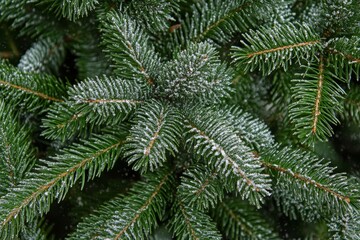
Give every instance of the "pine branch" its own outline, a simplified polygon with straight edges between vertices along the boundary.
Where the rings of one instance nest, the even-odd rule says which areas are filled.
[[[259,212],[247,203],[238,199],[227,199],[227,200],[220,202],[212,212],[212,216],[217,222],[219,226],[224,232],[229,239],[280,239],[270,225]]]
[[[274,73],[272,83],[271,91],[271,95],[272,107],[275,112],[280,115],[280,118],[286,118],[288,113],[290,102],[291,104],[291,85],[292,87],[291,81],[294,77],[294,73],[291,71],[284,72],[282,71],[278,71]]]
[[[224,1],[218,0],[214,0],[208,1],[202,0],[200,1],[196,1],[191,7],[191,14],[186,16],[184,20],[181,21],[179,30],[169,30],[172,32],[172,41],[174,46],[187,46],[192,42],[200,42],[207,39],[211,39],[217,43],[227,43],[235,33],[247,31],[250,27],[254,27],[261,17],[256,12],[270,7],[268,0],[257,0],[253,1],[245,0],[228,0]]]
[[[160,94],[177,102],[196,100],[204,102],[211,100],[213,102],[219,101],[220,99],[228,96],[229,87],[232,75],[232,70],[220,62],[219,57],[214,47],[207,43],[199,43],[197,44],[192,44],[185,50],[177,54],[174,60],[167,63],[160,74]]]
[[[209,216],[200,211],[195,210],[190,207],[185,205],[180,200],[174,204],[173,209],[173,215],[169,225],[172,232],[176,239],[189,239],[193,240],[208,239],[222,239],[222,238],[219,232]]]
[[[266,81],[266,79],[259,79],[257,75],[244,74],[239,72],[235,72],[236,75],[233,78],[232,83],[232,87],[234,90],[230,95],[230,97],[226,99],[226,104],[233,105],[237,105],[245,111],[254,114],[258,115],[258,109],[264,108],[264,96],[267,96],[269,81]]]
[[[41,135],[46,137],[48,139],[59,139],[62,141],[64,141],[80,135],[81,136],[92,131],[96,124],[92,123],[88,124],[86,120],[89,114],[89,113],[81,109],[74,109],[70,104],[66,103],[56,103],[50,106],[48,110],[47,116],[42,121],[42,126],[44,129]]]
[[[360,218],[360,213],[358,212],[350,212],[343,215],[345,216],[340,216],[334,215],[326,219],[329,234],[330,234],[331,239],[356,239],[360,238],[360,224],[359,226]],[[359,187],[360,181],[359,177],[353,176],[349,178],[349,180],[353,186],[357,186],[357,190],[359,191],[360,189]]]
[[[117,78],[103,76],[102,78],[96,77],[93,79],[88,79],[69,89],[69,100],[79,108],[83,109],[84,112],[92,113],[92,116],[88,117],[88,121],[92,121],[91,119],[96,119],[96,115],[107,118],[116,116],[115,119],[122,119],[134,109],[138,105],[142,103],[147,98],[148,92],[141,89],[141,86],[133,82],[124,80]]]
[[[225,117],[231,124],[234,128],[236,135],[251,148],[257,150],[264,149],[273,145],[274,144],[274,140],[269,128],[260,120],[252,116],[249,113],[245,112],[240,108],[234,105],[234,106],[229,105],[225,106],[220,105],[217,108],[216,112],[219,118]]]
[[[300,139],[304,143],[312,144],[315,139],[325,141],[327,137],[331,137],[333,131],[330,125],[340,123],[336,117],[336,113],[342,110],[341,100],[343,97],[344,91],[334,80],[335,76],[326,67],[325,59],[321,55],[319,61],[319,62],[306,67],[306,72],[302,75],[298,74],[303,78],[292,80],[297,84],[292,88],[294,101],[290,106],[289,118],[295,123],[295,133]]]
[[[170,21],[176,21],[173,17],[179,10],[179,3],[178,5],[179,0],[173,0],[169,1],[165,0],[144,0],[142,1],[133,1],[123,7],[123,10],[132,18],[143,25],[144,25],[144,28],[151,32],[155,33],[169,28]]]
[[[207,210],[211,207],[214,208],[216,204],[224,198],[224,189],[223,182],[219,179],[217,169],[213,169],[208,166],[200,165],[202,164],[198,163],[191,167],[184,172],[181,178],[181,183],[178,188],[178,192],[177,194],[184,204],[190,208],[201,211]]]
[[[65,94],[65,85],[61,83],[58,79],[50,75],[45,75],[33,73],[25,73],[5,62],[0,62],[0,87],[7,90],[5,94],[3,90],[0,95],[5,99],[11,102],[13,105],[25,107],[27,111],[34,111],[46,107],[51,102],[63,102],[62,98]]]
[[[329,41],[327,48],[329,54],[328,57],[328,64],[333,68],[335,73],[338,77],[343,79],[348,83],[351,79],[353,74],[355,74],[357,80],[359,80],[360,72],[360,37],[354,36],[350,38],[343,37],[341,38],[336,38]]]
[[[75,21],[80,18],[87,16],[91,11],[95,9],[99,2],[98,0],[63,0],[59,1],[51,0],[46,0],[45,2],[50,4],[49,9],[53,10],[56,14],[57,15],[66,18],[71,21]]]
[[[19,182],[32,167],[35,163],[35,150],[31,144],[30,133],[27,125],[22,125],[19,121],[19,116],[13,111],[2,101],[0,101],[0,197],[4,195],[12,188],[16,186]]]
[[[258,15],[262,15],[269,16],[263,21],[262,26],[273,27],[277,25],[279,26],[283,24],[286,24],[291,22],[295,22],[296,14],[293,9],[293,5],[296,4],[294,0],[282,0],[278,1],[274,1],[268,2],[268,7],[264,8],[260,8],[259,11],[255,11]]]
[[[145,175],[144,180],[136,183],[132,188],[125,199],[117,198],[110,202],[94,215],[84,219],[79,225],[76,232],[71,235],[70,239],[86,239],[93,238],[104,239],[108,238],[115,239],[146,239],[157,225],[157,221],[164,217],[166,203],[171,199],[171,193],[174,182],[172,171],[166,168],[163,168],[155,172]],[[100,224],[100,228],[94,228],[94,224]]]
[[[328,225],[330,235],[330,239],[344,239],[348,240],[355,239],[360,239],[360,224],[359,226],[360,218],[360,214],[354,215],[348,214],[346,215],[341,217],[337,217],[335,216],[330,219],[329,220],[327,225]]]
[[[143,172],[156,170],[159,167],[167,160],[167,153],[176,154],[178,150],[179,140],[182,133],[182,117],[178,111],[178,110],[166,104],[156,101],[151,101],[140,107],[136,112],[136,125],[133,126],[131,130],[125,146],[125,156],[127,156],[130,164],[134,163],[133,167],[136,171],[140,169]]]
[[[195,108],[188,115],[185,121],[185,138],[188,145],[193,149],[195,154],[203,157],[208,160],[210,164],[219,170],[219,177],[226,182],[231,178],[235,179],[237,190],[243,199],[247,199],[253,204],[259,207],[264,200],[264,197],[270,195],[270,191],[269,180],[266,175],[262,173],[262,169],[258,159],[252,154],[251,149],[244,144],[234,132],[234,130],[225,117],[218,117],[214,118],[214,113],[209,111],[204,111],[203,109]]]
[[[303,60],[310,61],[316,57],[316,52],[321,50],[320,37],[307,25],[293,24],[289,23],[285,25],[276,26],[272,29],[262,28],[256,31],[251,30],[250,32],[242,35],[246,41],[240,41],[245,47],[234,47],[232,48],[234,60],[244,72],[253,71],[258,69],[262,71],[263,75],[267,75],[281,66],[285,70],[287,70],[294,60],[299,63]]]
[[[46,38],[40,40],[32,45],[32,47],[22,56],[18,65],[19,69],[25,72],[44,73],[52,74],[57,74],[60,66],[64,60],[65,54],[64,41],[60,38]]]
[[[84,187],[86,180],[92,179],[96,176],[99,176],[106,168],[111,169],[114,165],[120,154],[120,147],[124,141],[123,133],[113,133],[112,135],[108,134],[103,136],[96,135],[80,144],[74,144],[67,148],[61,151],[59,155],[53,157],[51,161],[42,160],[42,165],[37,166],[35,170],[31,173],[5,196],[0,199],[1,206],[0,213],[0,219],[3,219],[0,224],[0,236],[3,238],[11,238],[17,234],[23,224],[32,220],[39,214],[41,215],[49,211],[51,203],[56,199],[60,202],[64,197],[71,186],[73,186],[80,178]]]
[[[360,87],[353,85],[347,93],[347,94],[343,101],[343,105],[344,109],[340,114],[340,116],[342,120],[360,125]]]
[[[21,231],[19,235],[21,237],[18,239],[31,240],[51,240],[55,238],[49,234],[51,227],[42,219],[36,219],[29,223],[25,225],[25,226]]]
[[[114,63],[113,67],[115,68],[114,72],[120,77],[127,79],[134,80],[138,82],[150,85],[154,85],[154,79],[158,71],[160,63],[160,58],[155,51],[153,46],[149,43],[149,38],[144,30],[133,20],[125,14],[113,11],[112,11],[107,14],[105,19],[101,21],[103,26],[101,29],[103,34],[103,41],[106,51],[110,58]]]
[[[58,103],[51,106],[46,118],[43,121],[44,130],[42,135],[50,139],[55,139],[59,138],[63,140],[71,138],[80,134],[81,135],[101,124],[115,125],[121,122],[131,114],[135,108],[143,102],[149,94],[148,91],[141,89],[141,86],[133,82],[127,81],[117,78],[103,76],[102,78],[96,77],[93,79],[88,79],[69,89],[69,100],[63,103]]]
[[[78,27],[76,33],[74,33],[75,37],[71,38],[72,44],[70,45],[72,52],[78,57],[75,59],[78,72],[78,79],[83,80],[89,78],[99,77],[105,75],[109,76],[112,75],[112,70],[110,66],[110,62],[105,55],[100,45],[101,41],[100,36],[100,31],[91,24],[87,22],[80,22]],[[88,31],[84,32],[80,30],[87,27]]]
[[[319,16],[321,19],[320,23],[324,24],[325,32],[326,37],[336,37],[340,35],[358,35],[359,37],[360,32],[357,25],[360,21],[360,17],[357,13],[357,9],[359,5],[359,0],[352,1],[332,0],[330,1],[323,1],[321,4],[321,16]]]
[[[276,146],[261,154],[263,164],[268,170],[269,174],[277,180],[274,186],[274,196],[282,210],[286,215],[290,215],[292,218],[296,218],[296,212],[298,212],[302,218],[307,221],[312,221],[320,217],[327,217],[329,213],[335,214],[341,216],[347,213],[358,213],[360,209],[360,197],[359,192],[355,186],[350,182],[344,174],[338,173],[334,173],[334,168],[328,166],[329,164],[320,160],[312,154],[292,149],[287,147],[283,148]]]
[[[42,2],[38,0],[2,0],[0,3],[0,22],[9,21],[13,29],[19,29],[19,36],[27,36],[36,37],[40,36],[45,37],[51,37],[55,36],[62,35],[59,30],[63,30],[60,23],[52,18],[50,14],[45,14],[35,6]]]
[[[123,207],[124,198],[123,194],[118,196],[108,201],[103,204],[92,213],[84,218],[82,220],[77,226],[76,230],[67,237],[68,240],[72,240],[85,239],[83,240],[92,239],[96,239],[96,237],[106,234],[106,225],[110,218],[114,213],[118,214],[123,211],[124,205]]]

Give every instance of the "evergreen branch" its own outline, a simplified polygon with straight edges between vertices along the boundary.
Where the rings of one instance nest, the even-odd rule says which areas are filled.
[[[252,148],[256,150],[264,149],[273,145],[274,144],[274,140],[269,128],[261,120],[254,117],[250,114],[244,111],[240,108],[234,105],[234,106],[229,105],[225,106],[220,105],[217,108],[216,112],[220,118],[225,117],[231,124],[234,128],[235,132],[240,139],[246,143],[248,147]]]
[[[243,198],[249,199],[249,201],[259,207],[261,202],[263,202],[263,197],[270,195],[269,180],[265,174],[261,173],[262,169],[259,162],[259,159],[255,158],[251,151],[237,136],[234,132],[232,126],[228,124],[227,119],[223,118],[214,118],[213,112],[202,110],[204,109],[193,108],[193,113],[188,115],[185,126],[186,131],[185,135],[187,144],[193,148],[195,153],[208,159],[210,164],[219,169],[220,175],[218,176],[226,181],[229,175],[236,180],[237,190]]]
[[[12,29],[18,29],[19,33],[19,36],[44,37],[49,37],[58,36],[61,30],[63,30],[60,23],[54,19],[48,14],[44,14],[41,10],[36,7],[42,1],[36,0],[2,0],[0,3],[0,22],[9,21]]]
[[[100,31],[91,24],[87,22],[85,23],[81,22],[81,26],[79,26],[79,30],[74,33],[77,35],[70,40],[74,43],[69,46],[72,48],[72,52],[78,57],[75,59],[78,72],[78,78],[82,80],[84,79],[98,77],[105,75],[109,76],[112,75],[110,63],[100,46],[101,40],[100,35]],[[85,32],[80,30],[85,27],[89,30]]]
[[[178,111],[166,104],[155,101],[151,101],[140,107],[136,113],[136,118],[137,124],[132,127],[125,148],[125,154],[128,158],[128,163],[134,163],[133,169],[137,170],[141,169],[142,173],[148,170],[153,171],[164,164],[167,158],[166,153],[169,152],[173,155],[176,155],[180,137],[182,133],[182,117]]]
[[[328,38],[347,35],[354,36],[359,36],[360,32],[357,25],[360,21],[360,16],[356,13],[356,9],[360,3],[357,0],[348,2],[339,0],[333,0],[330,2],[321,2],[321,15],[316,17],[321,19],[319,23],[323,25],[322,27],[325,31],[324,35]],[[330,19],[329,16],[333,16]]]
[[[171,35],[173,44],[177,47],[180,46],[187,46],[192,42],[200,42],[209,38],[215,42],[220,43],[227,43],[235,33],[247,31],[251,27],[256,26],[256,22],[260,20],[261,16],[255,13],[261,9],[268,9],[270,7],[268,0],[257,0],[253,1],[245,0],[228,0],[224,1],[218,0],[209,0],[211,1],[202,0],[200,1],[196,1],[191,7],[191,15],[186,15],[185,19],[181,21],[181,27]]]
[[[336,38],[329,41],[327,46],[328,56],[328,64],[333,68],[335,73],[338,77],[343,79],[348,83],[352,77],[352,74],[355,74],[357,80],[359,79],[360,73],[360,49],[359,51],[360,43],[360,37],[354,36],[350,38],[343,37],[341,38]]]
[[[345,121],[351,122],[359,125],[360,123],[360,89],[358,86],[354,85],[353,87],[352,85],[346,96],[343,102],[343,105],[344,109],[340,114],[341,118]]]
[[[54,11],[57,15],[61,15],[62,17],[66,18],[71,21],[75,21],[80,18],[87,16],[91,11],[95,9],[99,2],[98,0],[63,0],[59,1],[55,0],[46,0],[45,2],[52,4],[49,8]]]
[[[162,185],[166,184],[170,177],[170,173],[166,174],[168,175],[163,176],[163,177],[150,196],[142,206],[136,211],[134,211],[135,214],[129,223],[124,227],[120,228],[118,228],[122,230],[115,236],[114,240],[121,238],[129,229],[132,226],[138,221],[142,213],[149,208],[152,203],[152,201],[156,201],[155,197],[159,195],[164,186]],[[161,208],[157,208],[158,214],[163,210]]]
[[[59,102],[63,102],[62,98],[65,94],[65,86],[59,80],[54,77],[50,75],[42,75],[34,73],[25,73],[10,65],[5,62],[0,62],[0,87],[7,89],[6,94],[1,92],[1,96],[6,99],[18,106],[26,106],[28,111],[33,111],[37,109],[42,108],[48,104],[52,101]]]
[[[200,211],[209,209],[210,207],[214,208],[217,202],[222,200],[224,196],[224,189],[223,182],[219,180],[218,173],[216,169],[210,169],[209,166],[205,166],[198,164],[190,168],[185,171],[181,178],[181,183],[178,189],[178,195],[182,202],[188,206],[192,208]]]
[[[100,78],[95,76],[95,79],[88,79],[69,89],[69,98],[76,106],[76,108],[81,108],[84,112],[88,112],[99,116],[105,118],[111,117],[116,115],[118,120],[129,114],[133,109],[147,98],[148,92],[141,89],[141,86],[131,81],[125,81],[121,79],[104,76]],[[93,115],[87,119],[93,119]]]
[[[230,91],[229,86],[231,82],[232,70],[220,62],[219,57],[214,47],[208,43],[198,43],[189,45],[187,49],[177,54],[174,60],[169,62],[163,69],[162,74],[160,74],[160,94],[177,101],[192,100],[197,100],[205,102],[210,100],[213,102],[228,96],[227,92]]]
[[[64,39],[60,38],[46,38],[40,40],[32,45],[32,47],[22,56],[18,65],[18,68],[25,72],[44,73],[54,74],[58,73],[59,68],[63,61],[65,57]]]
[[[66,103],[57,103],[50,106],[48,110],[47,116],[42,121],[42,126],[44,129],[41,135],[49,139],[59,139],[63,141],[70,139],[78,135],[82,135],[86,133],[91,131],[95,126],[95,124],[91,124],[88,127],[86,119],[89,114],[81,109],[75,109],[70,106]]]
[[[327,224],[328,228],[328,231],[332,239],[355,239],[360,238],[360,224],[359,226],[360,218],[360,213],[358,212],[349,212],[341,216],[333,214],[332,216],[326,219]],[[360,190],[359,188],[360,178],[357,176],[351,176],[349,179],[350,184],[356,187],[357,187],[358,191]]]
[[[259,212],[247,203],[238,199],[228,199],[221,202],[213,209],[212,214],[213,218],[217,221],[219,227],[225,232],[226,236],[230,239],[280,239],[270,225]]]
[[[23,180],[19,185],[6,195],[0,199],[1,206],[0,214],[2,221],[0,227],[0,236],[13,238],[11,237],[17,234],[23,224],[32,220],[38,214],[42,215],[48,211],[54,199],[62,200],[65,196],[69,188],[75,184],[81,177],[83,187],[85,183],[87,174],[88,180],[100,175],[104,170],[112,168],[120,153],[119,147],[124,141],[123,133],[116,134],[109,134],[102,136],[95,136],[86,141],[81,144],[74,144],[66,149],[62,150],[60,155],[53,157],[53,161],[42,161],[44,165],[40,165]]]
[[[222,238],[219,232],[209,216],[188,206],[184,205],[184,203],[179,200],[173,205],[173,215],[170,224],[170,228],[177,240],[178,239],[189,239],[193,240],[208,239],[222,239]]]
[[[305,25],[294,24],[288,23],[287,25],[277,26],[272,29],[262,28],[256,31],[251,31],[243,35],[243,36],[247,42],[242,41],[243,47],[232,47],[234,61],[242,68],[244,72],[253,71],[256,69],[262,70],[263,75],[268,75],[277,68],[282,67],[287,70],[288,66],[292,64],[293,59],[300,63],[300,61],[304,59],[310,61],[314,58],[317,51],[321,49],[320,38],[309,26]]]
[[[340,194],[321,184],[313,181],[311,178],[309,178],[297,173],[293,173],[291,170],[276,166],[266,163],[262,164],[269,169],[272,170],[282,173],[290,175],[294,178],[305,183],[305,184],[309,184],[313,185],[318,188],[332,195],[342,201],[344,201],[348,203],[350,203],[350,198],[341,194]]]
[[[336,124],[339,122],[335,114],[341,111],[342,107],[340,100],[343,98],[344,90],[335,82],[334,77],[325,66],[324,59],[322,55],[317,63],[306,67],[306,73],[302,74],[303,79],[292,80],[297,84],[292,88],[294,101],[290,106],[290,110],[289,117],[295,124],[296,129],[295,133],[303,142],[312,143],[316,139],[324,141],[328,137],[332,135],[332,129],[330,124]]]
[[[276,199],[282,208],[283,212],[295,218],[295,209],[299,212],[303,219],[308,221],[312,221],[320,216],[327,217],[330,211],[340,215],[359,211],[360,207],[360,197],[356,188],[348,180],[344,174],[334,173],[334,168],[328,166],[328,165],[309,153],[294,150],[287,147],[283,148],[277,146],[265,152],[261,153],[262,158],[262,162],[272,176],[278,180],[274,188]],[[291,199],[293,204],[289,204],[289,199]]]
[[[141,89],[141,86],[133,82],[126,81],[116,78],[103,76],[102,78],[96,77],[93,79],[88,79],[69,89],[69,100],[65,102],[52,105],[49,109],[47,116],[43,121],[43,126],[45,129],[41,135],[51,139],[55,139],[59,138],[63,141],[79,134],[85,134],[98,125],[103,124],[112,125],[117,124],[122,121],[140,104],[144,102],[148,95],[147,91]]]
[[[50,236],[50,232],[51,228],[44,220],[45,219],[36,219],[31,222],[25,225],[25,226],[21,231],[19,235],[19,239],[44,240],[53,240],[54,238]]]
[[[107,228],[106,226],[107,222],[112,214],[116,213],[120,213],[123,209],[123,203],[124,197],[121,193],[115,197],[111,199],[103,204],[88,216],[82,219],[82,220],[78,225],[74,232],[69,235],[66,239],[72,240],[85,239],[83,240],[91,239],[95,239],[105,232]],[[93,227],[96,226],[96,228]]]
[[[123,7],[127,14],[132,18],[143,25],[145,29],[155,34],[156,32],[164,30],[168,28],[171,21],[176,21],[172,16],[179,11],[179,7],[178,0],[166,1],[168,0],[144,0],[140,2],[134,1],[130,2],[129,4]]]
[[[160,58],[155,51],[153,46],[150,45],[149,38],[144,30],[137,25],[137,23],[126,15],[113,11],[111,11],[102,22],[103,26],[102,30],[103,34],[103,41],[106,47],[106,51],[114,63],[115,73],[121,77],[150,85],[154,85],[154,80],[160,64]]]
[[[172,198],[170,193],[174,183],[173,175],[173,171],[166,168],[162,168],[155,172],[145,175],[144,180],[136,183],[132,188],[128,196],[123,199],[117,198],[109,202],[106,206],[101,208],[96,214],[84,219],[84,222],[80,223],[75,233],[69,239],[87,239],[95,237],[99,239],[104,239],[108,238],[115,239],[146,239],[157,225],[157,219],[161,220],[164,216],[164,209],[167,202]],[[94,228],[94,224],[101,224],[99,229]],[[146,224],[146,228],[142,227]]]
[[[4,195],[12,188],[16,186],[19,182],[32,167],[35,163],[35,150],[31,145],[30,135],[28,126],[24,125],[20,125],[19,116],[13,111],[2,101],[0,101],[0,181],[0,197]]]
[[[14,84],[12,84],[6,81],[2,80],[0,80],[0,85],[3,86],[12,88],[29,94],[34,95],[43,99],[46,100],[58,102],[63,102],[63,100],[58,98],[53,97],[46,94],[42,93],[38,91],[35,91],[31,89],[21,86]]]
[[[360,237],[360,224],[359,226],[360,218],[360,214],[356,215],[348,214],[347,215],[340,217],[333,216],[332,218],[328,220],[327,225],[329,229],[330,237],[332,239],[344,239],[348,240],[355,239],[359,239]]]

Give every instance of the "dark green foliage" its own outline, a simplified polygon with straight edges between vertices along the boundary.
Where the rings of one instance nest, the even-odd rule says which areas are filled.
[[[360,125],[360,87],[356,86],[352,86],[344,100],[343,105],[345,110],[341,112],[341,118],[346,121],[350,123],[354,123],[358,125]]]
[[[35,151],[31,143],[30,135],[28,126],[26,125],[21,126],[19,120],[19,116],[14,113],[3,101],[0,101],[0,113],[1,111],[0,120],[0,179],[1,183],[0,188],[0,196],[5,195],[8,191],[9,188],[15,187],[30,169],[31,169],[35,162]]]
[[[65,84],[61,83],[57,78],[51,75],[32,73],[26,73],[16,68],[5,62],[0,62],[0,86],[1,88],[6,90],[6,95],[4,90],[0,93],[0,96],[13,104],[27,109],[27,111],[35,111],[44,108],[44,106],[48,106],[50,102],[63,102],[62,97],[65,96]]]
[[[121,117],[125,116],[138,105],[142,103],[147,97],[147,91],[141,91],[141,86],[135,83],[117,78],[109,78],[105,76],[104,77],[92,79],[88,79],[80,83],[69,90],[69,100],[68,104],[75,109],[81,109],[85,112],[94,112],[93,116],[88,117],[88,121],[94,121],[93,119],[102,117],[107,118],[111,116],[121,119]]]
[[[48,14],[44,14],[43,9],[37,5],[41,2],[38,0],[0,0],[0,7],[1,8],[0,15],[0,21],[9,21],[11,28],[18,29],[20,35],[31,36],[36,37],[40,35],[44,37],[49,36],[58,36],[61,31],[62,33],[63,28],[59,22],[54,19]]]
[[[123,14],[113,11],[112,11],[106,15],[106,19],[103,22],[104,28],[102,28],[103,34],[103,40],[107,53],[115,64],[113,66],[117,75],[127,79],[135,80],[141,83],[146,83],[152,86],[154,76],[159,69],[160,59],[154,50],[154,48],[150,43],[146,32],[133,20],[125,14]]]
[[[236,106],[219,106],[217,112],[219,118],[223,117],[227,119],[235,129],[236,135],[249,147],[254,150],[258,150],[270,147],[274,142],[273,137],[270,131],[267,126],[263,122],[256,118],[255,118],[248,113],[244,111],[240,108]]]
[[[275,178],[274,193],[275,198],[285,214],[293,218],[299,213],[304,220],[311,221],[315,220],[320,217],[328,217],[330,213],[339,216],[343,216],[347,214],[358,214],[359,208],[359,190],[353,182],[348,180],[344,173],[334,173],[334,168],[330,167],[328,163],[322,161],[312,154],[300,151],[293,150],[287,147],[283,148],[276,146],[271,149],[262,153],[263,164],[268,170],[269,174]]]
[[[55,139],[59,138],[63,140],[76,136],[86,131],[90,131],[98,124],[116,124],[122,121],[139,105],[147,98],[148,93],[145,91],[141,91],[141,86],[133,82],[125,81],[121,79],[103,76],[92,79],[88,79],[69,89],[69,98],[66,102],[53,104],[50,108],[47,117],[42,121],[45,128],[43,135],[48,138]]]
[[[170,227],[174,235],[177,239],[189,239],[193,240],[200,239],[216,239],[220,240],[221,236],[219,232],[216,228],[216,226],[209,216],[200,211],[196,210],[185,205],[181,202],[179,202],[174,204],[173,209],[173,215],[171,221],[171,225]]]
[[[60,66],[63,62],[65,53],[64,42],[61,38],[57,39],[46,38],[38,41],[24,54],[20,60],[18,67],[20,69],[27,72],[32,72],[41,73],[41,72],[57,74]]]
[[[143,239],[150,234],[157,225],[157,221],[162,219],[165,213],[164,208],[168,202],[172,197],[171,193],[174,182],[172,171],[166,167],[158,170],[156,173],[152,173],[144,176],[144,180],[136,183],[125,198],[117,198],[108,203],[99,210],[96,214],[88,218],[84,223],[80,223],[77,232],[73,233],[71,239],[90,239],[88,238],[103,239],[109,238],[116,239]],[[89,231],[89,227],[94,226],[94,224],[100,226]],[[148,226],[145,228],[142,226]]]
[[[181,199],[183,203],[190,207],[194,208],[198,210],[206,210],[211,207],[215,207],[216,203],[222,200],[224,195],[223,184],[224,184],[219,177],[219,174],[215,168],[212,169],[208,166],[199,164],[190,168],[184,173],[181,179],[181,183],[178,189],[178,194]]]
[[[235,179],[236,185],[236,189],[240,194],[243,199],[249,199],[250,202],[260,208],[260,203],[264,201],[264,197],[270,195],[270,182],[266,175],[262,173],[262,169],[260,162],[252,152],[250,148],[246,146],[234,132],[233,127],[227,122],[225,117],[209,118],[213,113],[202,109],[194,108],[192,113],[185,122],[185,134],[188,145],[194,149],[195,154],[202,156],[214,167],[221,173],[221,178],[225,181],[229,181],[229,179]]]
[[[170,99],[180,102],[192,100],[196,100],[204,102],[208,101],[208,99],[212,99],[212,101],[217,101],[227,96],[229,89],[228,85],[229,85],[232,72],[228,67],[220,62],[216,49],[209,44],[205,43],[201,43],[199,44],[192,44],[185,50],[177,54],[174,60],[166,64],[160,77],[160,88],[161,94]]]
[[[0,210],[0,218],[3,219],[1,223],[1,234],[2,238],[10,238],[21,229],[21,225],[33,219],[39,214],[42,215],[48,211],[51,203],[56,199],[59,201],[63,199],[71,186],[80,179],[83,186],[86,181],[100,175],[105,169],[109,169],[113,167],[120,154],[119,147],[125,140],[121,133],[114,133],[110,135],[95,136],[79,144],[74,144],[68,148],[61,151],[61,153],[50,160],[42,160],[41,164],[35,167],[35,171],[31,173],[5,196],[0,201],[2,207]]]
[[[355,215],[347,214],[347,215],[340,218],[334,217],[330,219],[328,223],[329,231],[331,239],[360,239],[360,226],[359,224],[360,220],[359,215]]]
[[[167,158],[168,152],[174,155],[177,153],[179,143],[180,135],[182,131],[182,118],[178,110],[160,102],[153,101],[147,103],[140,107],[136,113],[136,120],[137,124],[132,127],[130,134],[125,147],[126,151],[124,155],[128,157],[128,162],[133,165],[133,169],[145,172],[148,170],[153,171],[163,164]]]
[[[287,23],[279,27],[275,26],[271,29],[265,28],[261,28],[256,31],[251,31],[243,36],[247,42],[241,42],[245,45],[243,48],[235,47],[232,50],[234,59],[245,72],[257,70],[261,70],[264,75],[268,75],[277,68],[281,67],[286,71],[293,61],[300,63],[300,61],[304,59],[310,62],[314,57],[314,53],[321,48],[320,41],[320,36],[313,31],[309,26],[305,25],[293,24]]]
[[[49,232],[51,231],[51,226],[46,225],[46,223],[42,222],[39,220],[35,219],[30,223],[25,225],[20,234],[20,239],[24,239],[41,240],[46,240],[55,239],[51,236],[49,236]]]
[[[84,132],[91,132],[91,129],[94,128],[94,124],[88,126],[86,120],[88,113],[80,109],[71,108],[65,101],[65,103],[61,102],[62,103],[56,103],[50,106],[46,118],[42,122],[42,126],[44,129],[42,135],[49,139],[59,139],[63,141],[70,139],[76,136],[81,135],[86,133]]]
[[[359,76],[360,62],[359,41],[359,0],[344,1],[336,0],[165,0],[60,0],[0,0],[0,59],[0,77],[0,239],[171,239],[345,239],[359,239],[360,194],[358,173],[360,105]]]
[[[173,14],[178,12],[179,8],[178,2],[181,0],[173,0],[169,1],[165,0],[143,0],[141,1],[132,1],[127,4],[126,3],[122,6],[124,11],[128,13],[130,17],[135,19],[140,23],[144,25],[145,28],[152,32],[156,33],[157,31],[166,30],[170,26],[170,21],[174,21]]]
[[[97,76],[107,75],[111,75],[111,69],[110,64],[104,53],[100,47],[101,40],[99,30],[95,28],[92,23],[96,20],[91,18],[84,22],[79,23],[80,26],[75,27],[76,31],[73,35],[67,36],[68,40],[66,40],[73,43],[68,47],[71,47],[71,51],[76,57],[76,65],[78,72],[78,78],[81,80],[88,78],[93,78]],[[84,24],[89,27],[89,31],[84,32],[77,30]]]
[[[210,39],[219,44],[228,42],[235,33],[243,32],[256,25],[261,19],[262,15],[256,15],[256,12],[269,7],[267,0],[256,0],[252,1],[248,0],[228,0],[224,1],[218,0],[212,0],[208,1],[202,0],[200,1],[196,1],[191,7],[191,13],[186,15],[185,19],[179,23],[182,24],[170,30],[170,32],[174,32],[172,38],[175,45],[186,45],[192,42],[200,42],[206,39]],[[175,29],[179,27],[179,31]]]
[[[60,1],[48,0],[43,1],[49,3],[49,8],[55,12],[58,15],[73,21],[77,20],[77,19],[88,15],[91,10],[95,9],[95,7],[99,4],[99,0],[62,0]]]
[[[328,50],[330,54],[329,55],[329,63],[331,67],[333,67],[335,74],[341,78],[342,78],[347,82],[349,82],[353,74],[355,74],[358,81],[360,73],[360,63],[359,65],[360,59],[360,37],[354,36],[349,39],[345,37],[340,38],[336,38],[329,42]]]
[[[254,207],[243,201],[233,198],[235,199],[226,199],[217,205],[212,213],[213,216],[217,222],[221,230],[223,230],[228,239],[233,239],[270,239],[279,239],[279,238],[270,225],[258,211]]]
[[[321,56],[319,61],[306,67],[305,68],[305,74],[298,74],[299,79],[294,79],[295,85],[292,89],[294,102],[290,106],[289,116],[295,124],[295,134],[304,142],[313,143],[315,139],[324,141],[333,134],[332,125],[338,124],[339,120],[336,118],[336,114],[342,110],[341,101],[345,93],[341,86],[335,81],[336,77],[326,67],[325,59]]]

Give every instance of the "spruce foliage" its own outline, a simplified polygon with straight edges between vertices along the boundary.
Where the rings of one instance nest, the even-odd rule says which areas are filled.
[[[0,239],[272,239],[296,238],[307,239],[360,239],[360,190],[359,165],[354,161],[360,137],[360,29],[359,0],[273,0],[170,0],[109,0],[105,1],[89,0],[31,0],[0,0],[0,44],[0,144]],[[297,229],[310,223],[314,228]],[[339,152],[338,156],[330,156],[329,152]]]

